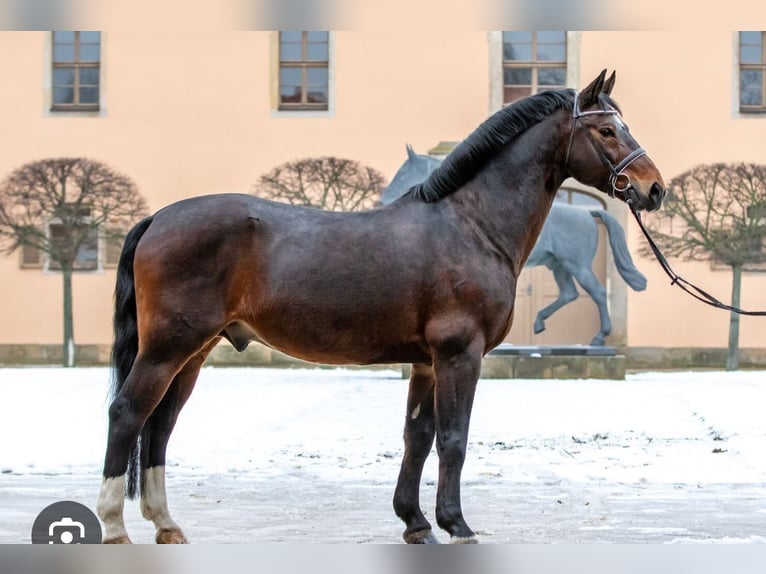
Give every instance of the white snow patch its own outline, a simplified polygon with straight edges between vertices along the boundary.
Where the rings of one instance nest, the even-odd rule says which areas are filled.
[[[478,386],[469,436],[469,452],[463,474],[465,482],[508,481],[605,481],[617,483],[702,485],[766,483],[766,416],[766,373],[760,371],[649,373],[629,375],[625,381],[577,380],[482,380]],[[395,370],[287,370],[244,368],[205,368],[171,439],[168,457],[168,472],[191,475],[257,471],[260,477],[307,469],[326,480],[387,481],[397,473],[403,448],[402,438],[408,384]],[[100,473],[106,442],[109,370],[105,368],[0,368],[0,436],[4,437],[0,465],[2,472],[19,474]],[[428,461],[423,480],[436,479],[436,453]]]

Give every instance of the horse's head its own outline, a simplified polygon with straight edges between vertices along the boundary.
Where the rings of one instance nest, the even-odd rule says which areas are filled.
[[[411,146],[407,144],[406,148],[408,157],[395,174],[388,186],[381,194],[381,203],[385,205],[392,202],[397,199],[405,193],[413,186],[425,181],[431,173],[442,161],[438,159],[430,156],[415,153]]]
[[[565,164],[570,174],[582,183],[598,188],[611,196],[621,199],[637,210],[644,209],[651,211],[658,209],[666,192],[663,179],[654,163],[631,135],[618,107],[610,96],[615,80],[615,72],[607,80],[605,69],[594,81],[575,97]]]

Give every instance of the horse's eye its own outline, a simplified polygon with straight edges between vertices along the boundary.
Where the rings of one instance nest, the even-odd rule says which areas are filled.
[[[603,127],[599,129],[599,133],[603,136],[606,137],[614,137],[615,133],[612,129],[612,128],[607,127]]]

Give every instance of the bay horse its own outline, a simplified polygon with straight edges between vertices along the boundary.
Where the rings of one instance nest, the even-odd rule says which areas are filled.
[[[631,204],[634,209],[658,210],[666,190],[660,172],[629,132],[611,93],[615,78],[604,71],[579,94],[570,89],[544,92],[518,101],[491,116],[466,138],[427,180],[394,203],[365,212],[339,213],[285,205],[242,194],[204,196],[178,201],[138,223],[126,237],[118,266],[115,295],[113,362],[114,378],[104,470],[97,511],[104,524],[104,543],[130,543],[123,516],[125,494],[132,498],[140,491],[141,514],[155,525],[157,543],[184,543],[187,538],[169,513],[165,485],[166,447],[177,417],[192,391],[205,358],[222,338],[241,351],[254,340],[303,360],[333,364],[412,363],[404,427],[404,454],[393,498],[394,513],[405,523],[404,540],[409,543],[439,542],[419,505],[421,471],[435,439],[439,462],[435,520],[454,542],[477,542],[462,513],[460,489],[471,410],[483,356],[503,340],[511,327],[516,280],[534,245],[560,184],[569,176]]]
[[[636,267],[629,252],[623,228],[617,220],[604,209],[583,209],[558,201],[554,201],[536,242],[526,261],[526,267],[544,266],[552,272],[559,291],[558,298],[537,313],[533,327],[534,334],[538,334],[545,330],[545,321],[560,308],[576,300],[579,296],[575,281],[585,290],[597,307],[599,315],[599,329],[589,344],[602,347],[612,328],[607,302],[606,290],[593,271],[593,263],[598,248],[599,236],[598,228],[594,218],[600,219],[605,226],[617,271],[626,283],[636,292],[646,289],[647,279]],[[416,153],[408,144],[407,157],[381,195],[381,203],[385,205],[397,199],[413,186],[422,182],[441,164],[442,159]]]

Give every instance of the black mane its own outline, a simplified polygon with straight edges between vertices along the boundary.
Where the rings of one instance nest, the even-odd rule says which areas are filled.
[[[572,109],[574,100],[574,91],[570,89],[548,91],[520,100],[500,110],[487,119],[452,151],[443,162],[424,182],[413,187],[410,191],[410,195],[428,203],[434,202],[454,192],[472,179],[476,172],[506,144],[532,126],[538,123],[557,110],[563,108]]]

